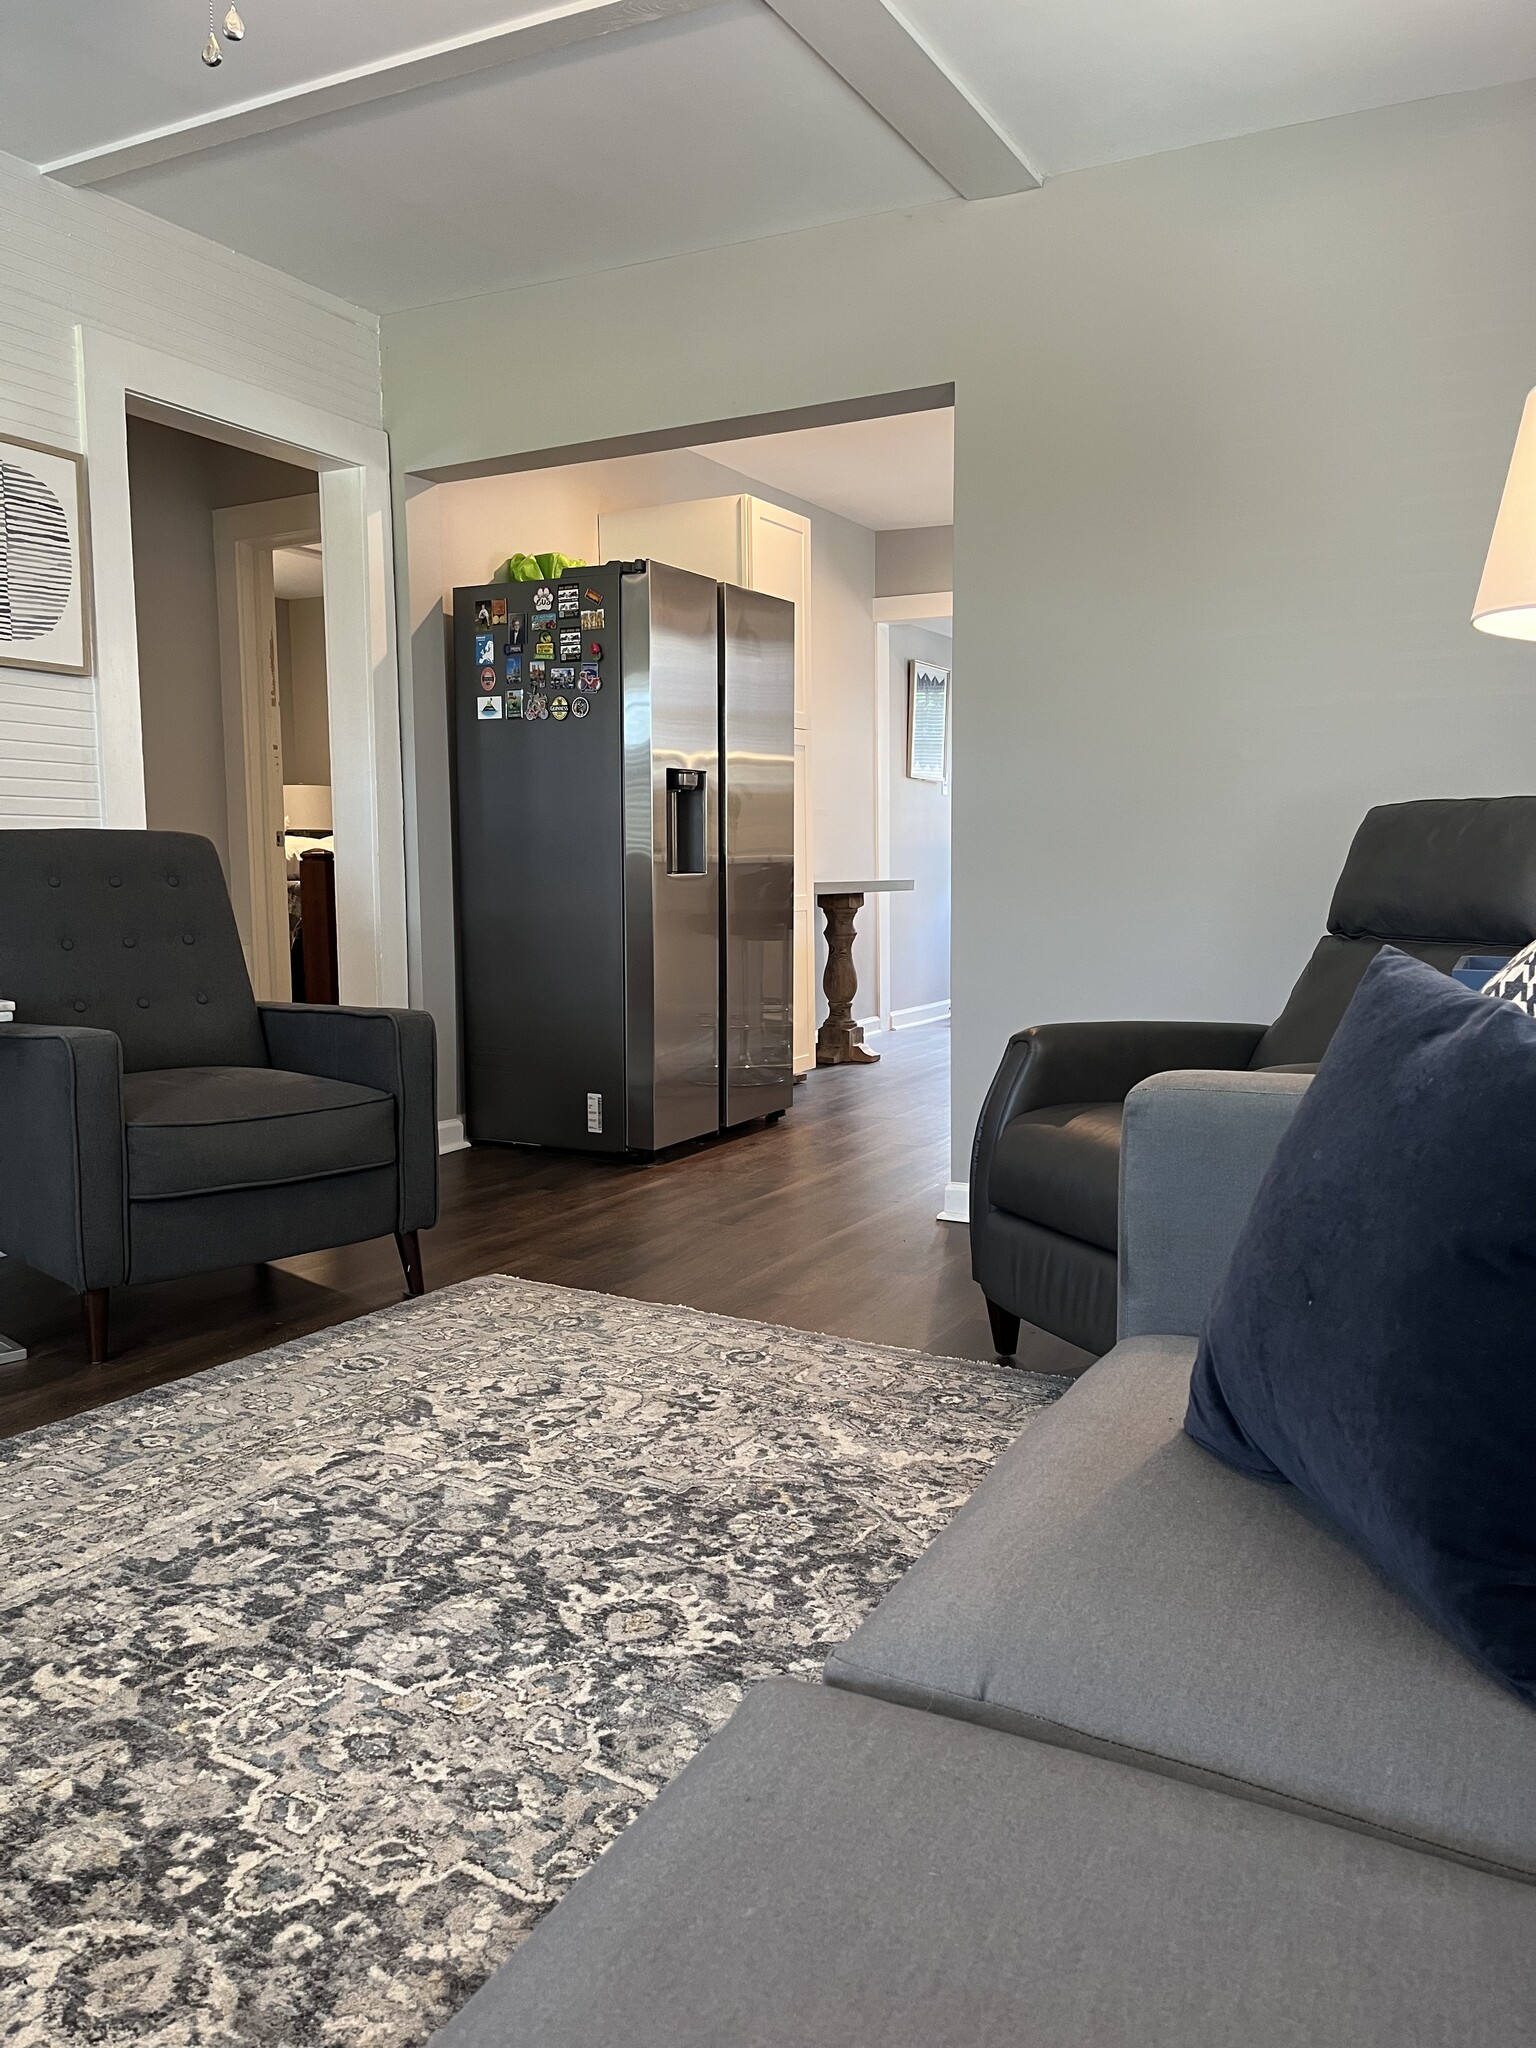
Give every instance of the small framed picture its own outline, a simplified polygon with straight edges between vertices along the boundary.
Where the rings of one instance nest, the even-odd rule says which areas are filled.
[[[908,778],[939,783],[945,779],[947,752],[947,721],[950,669],[915,660],[909,663]]]
[[[79,454],[0,435],[0,666],[74,675],[90,674],[90,609],[86,575],[84,460]]]

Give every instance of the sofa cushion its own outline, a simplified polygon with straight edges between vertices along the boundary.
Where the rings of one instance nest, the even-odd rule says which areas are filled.
[[[1000,1134],[994,1150],[988,1186],[989,1200],[996,1206],[1112,1252],[1117,1243],[1119,1160],[1123,1104],[1118,1102],[1064,1104],[1028,1111],[1012,1119]]]
[[[1429,1627],[1349,1548],[1305,1514],[1294,1492],[1249,1481],[1204,1454],[1181,1431],[1197,1340],[1142,1337],[1121,1341],[1004,1455],[960,1514],[825,1667],[830,1682],[1114,1755],[1317,1813],[1528,1879],[1536,1879],[1536,1717]]]
[[[729,2042],[757,2048],[983,2048],[1297,2048],[1503,2048],[1527,2037],[1536,1981],[1536,1890],[1142,1770],[900,1708],[782,1680],[756,1689],[728,1725],[578,1883],[492,1981],[435,2038],[434,2048],[718,2048]]]
[[[288,1182],[390,1165],[395,1160],[395,1106],[393,1097],[372,1088],[268,1067],[189,1067],[125,1074],[123,1088],[130,1200],[146,1201]]]
[[[1530,1372],[1536,1236],[1536,1020],[1387,948],[1372,964],[1276,1151],[1210,1308],[1192,1380],[1186,1430],[1201,1446],[1257,1482],[1285,1481],[1298,1489],[1459,1645],[1536,1707],[1536,1380]]]

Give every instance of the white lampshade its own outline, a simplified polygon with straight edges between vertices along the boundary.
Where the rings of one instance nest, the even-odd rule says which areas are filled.
[[[283,788],[284,818],[285,828],[296,833],[320,836],[333,831],[332,794],[330,785],[307,785],[284,783]]]
[[[1485,633],[1523,640],[1536,640],[1536,394],[1534,390],[1527,397],[1471,622]]]

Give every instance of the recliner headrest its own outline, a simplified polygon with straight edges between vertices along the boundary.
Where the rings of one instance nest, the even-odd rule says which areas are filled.
[[[1437,799],[1378,806],[1367,813],[1355,836],[1335,890],[1327,929],[1338,936],[1449,943],[1476,940],[1522,947],[1536,937],[1536,795],[1497,798]]]

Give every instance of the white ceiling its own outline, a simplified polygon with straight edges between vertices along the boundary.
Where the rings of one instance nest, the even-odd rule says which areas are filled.
[[[197,61],[207,21],[198,0],[0,0],[0,147],[73,183],[89,183],[379,311],[526,284],[856,215],[1011,190],[1074,168],[1368,107],[1536,75],[1536,0],[542,0],[242,0],[250,32],[216,71]]]
[[[761,481],[765,486],[820,506],[874,530],[952,525],[953,519],[954,410],[944,408],[698,446],[696,451]]]

